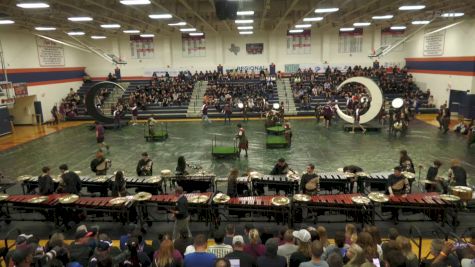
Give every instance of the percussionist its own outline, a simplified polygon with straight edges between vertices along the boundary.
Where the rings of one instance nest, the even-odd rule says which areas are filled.
[[[433,166],[430,166],[427,172],[426,178],[427,180],[433,182],[431,183],[427,183],[425,186],[426,191],[429,192],[442,192],[444,187],[443,185],[443,181],[438,177],[438,171],[441,165],[442,165],[441,161],[437,160],[433,161]]]
[[[92,171],[96,173],[96,175],[106,175],[108,170],[110,166],[110,161],[105,158],[102,150],[98,150],[96,153],[95,159],[92,160],[90,164],[90,167]]]
[[[352,193],[354,189],[354,183],[356,180],[357,186],[357,192],[360,193],[364,193],[364,187],[363,180],[356,174],[363,171],[364,170],[360,167],[355,165],[348,165],[343,168],[343,172],[348,173],[350,173],[354,175],[354,177],[348,177],[349,185],[349,192]]]
[[[82,184],[79,176],[74,172],[72,172],[68,170],[68,166],[66,164],[62,164],[59,168],[63,182],[62,186],[57,190],[61,193],[79,194],[81,190]]]
[[[149,158],[149,156],[147,152],[143,152],[141,155],[142,157],[143,158],[139,160],[137,165],[136,170],[138,176],[151,176],[153,171],[152,169],[153,165],[153,161]]]
[[[466,172],[464,168],[460,166],[460,161],[457,159],[452,159],[451,162],[451,167],[450,167],[448,176],[449,178],[449,183],[454,185],[457,186],[467,186],[467,176]]]
[[[184,156],[181,156],[178,158],[176,170],[175,174],[178,175],[187,175],[188,173],[187,169],[186,171],[187,164]]]
[[[280,158],[275,165],[270,174],[271,175],[285,175],[288,173],[289,169],[289,167],[284,158]]]
[[[306,173],[301,176],[300,187],[300,191],[304,194],[309,194],[313,195],[318,193],[320,189],[320,184],[318,180],[317,178],[316,188],[314,190],[310,190],[306,188],[306,185],[312,180],[318,177],[318,176],[315,172],[315,167],[312,163],[307,165]]]
[[[42,168],[42,173],[38,178],[38,193],[41,195],[49,195],[53,193],[54,193],[55,188],[54,187],[54,183],[50,175],[50,168],[46,166]]]
[[[400,166],[398,166],[394,168],[394,173],[388,176],[388,185],[387,190],[390,196],[393,197],[396,195],[401,195],[405,198],[409,192],[410,194],[410,185],[408,179],[402,175],[401,171],[402,171]],[[392,215],[392,219],[397,225],[398,221],[398,208],[393,208],[395,209],[391,209]]]

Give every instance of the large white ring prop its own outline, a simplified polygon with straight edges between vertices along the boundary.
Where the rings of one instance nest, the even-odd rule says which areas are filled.
[[[368,78],[362,77],[353,77],[346,80],[338,86],[337,91],[341,89],[345,84],[352,83],[358,83],[364,85],[368,90],[371,97],[371,101],[369,110],[365,114],[360,117],[360,124],[366,123],[374,119],[379,113],[383,104],[383,96],[381,91],[377,84],[372,80]],[[347,122],[353,124],[355,119],[352,116],[348,115],[341,111],[338,105],[335,105],[336,111],[340,118]]]

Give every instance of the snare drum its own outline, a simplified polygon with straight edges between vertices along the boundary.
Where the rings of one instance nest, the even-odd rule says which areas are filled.
[[[468,201],[472,200],[473,194],[473,189],[469,187],[465,186],[453,186],[455,187],[451,187],[451,193],[456,196],[461,197],[459,198],[463,201]]]

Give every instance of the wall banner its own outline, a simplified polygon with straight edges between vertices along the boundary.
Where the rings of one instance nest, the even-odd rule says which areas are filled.
[[[423,55],[426,56],[442,56],[444,53],[445,36],[446,30],[428,35],[424,35],[423,46]]]
[[[205,35],[199,36],[191,36],[188,34],[182,34],[182,53],[183,57],[204,57],[206,56],[206,52]]]
[[[38,55],[39,65],[43,67],[52,66],[64,66],[65,64],[64,45],[42,38],[38,37],[36,39]]]
[[[252,55],[259,55],[263,53],[264,45],[263,43],[246,43],[246,50],[247,54]]]
[[[287,32],[287,54],[310,54],[311,52],[311,31],[309,30],[305,30],[301,33],[291,33]]]
[[[136,59],[150,59],[154,58],[154,39],[155,38],[151,37],[144,38],[139,35],[130,35],[130,40],[131,58]]]

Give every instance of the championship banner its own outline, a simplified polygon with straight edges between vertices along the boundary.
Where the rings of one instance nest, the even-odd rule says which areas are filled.
[[[381,30],[381,45],[382,47],[387,46],[391,46],[404,39],[405,35],[405,30],[392,30],[389,28],[385,28]],[[402,44],[392,50],[393,51],[395,51],[400,52],[404,50],[404,44]]]
[[[256,55],[261,54],[263,53],[264,45],[263,43],[247,43],[246,46],[246,50],[247,54],[252,55]]]
[[[28,96],[28,94],[27,83],[13,83],[13,88],[15,93],[15,97],[19,97]]]
[[[149,37],[145,38],[138,35],[131,35],[130,38],[131,58],[138,59],[149,59],[154,58],[154,39],[153,37]]]
[[[52,66],[64,66],[65,64],[64,45],[42,38],[38,37],[36,38],[38,57],[39,61],[39,65],[43,67]]]
[[[287,54],[310,54],[311,52],[311,31],[309,30],[305,30],[301,33],[291,33],[287,32]]]
[[[206,55],[205,35],[199,36],[191,36],[188,34],[182,34],[182,53],[183,57],[205,57]]]
[[[349,32],[344,32],[340,31],[339,34],[339,45],[338,49],[339,53],[358,53],[362,52],[363,38],[363,29],[361,28],[357,28],[353,31]]]

